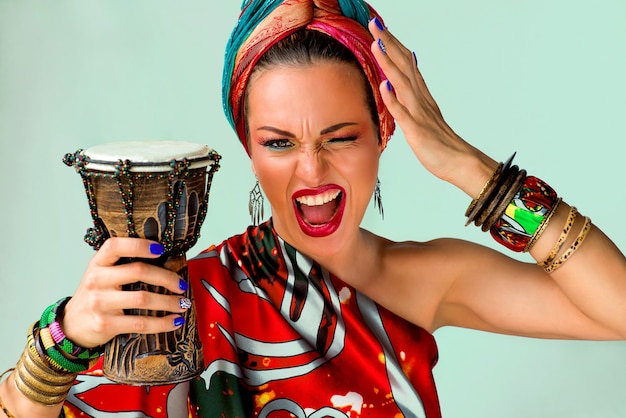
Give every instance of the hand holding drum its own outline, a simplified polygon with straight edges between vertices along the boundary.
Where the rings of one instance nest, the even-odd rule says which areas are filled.
[[[162,243],[166,253],[157,260],[141,260],[147,263],[153,263],[175,272],[183,279],[187,279],[186,253],[196,242],[206,214],[212,178],[219,165],[220,156],[205,145],[174,141],[136,141],[104,144],[65,155],[64,163],[75,167],[83,181],[94,226],[88,230],[84,240],[97,250],[107,238],[124,236],[150,239]],[[194,305],[183,314],[185,325],[172,332],[157,334],[126,334],[115,337],[106,345],[103,372],[107,378],[120,383],[142,385],[174,383],[192,379],[202,371],[203,361],[202,347],[198,335]],[[139,281],[123,288],[129,291],[147,291],[164,294],[173,294],[163,287],[151,285]],[[126,315],[165,316],[167,312],[139,309],[125,310]],[[193,300],[190,288],[183,297]],[[119,263],[133,261],[126,258]]]

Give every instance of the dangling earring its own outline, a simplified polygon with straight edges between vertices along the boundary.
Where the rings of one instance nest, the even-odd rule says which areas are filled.
[[[380,180],[377,177],[377,180],[374,193],[374,206],[378,208],[379,212],[384,220],[384,213],[380,188],[381,184]]]
[[[254,226],[259,225],[261,220],[264,218],[264,198],[257,178],[254,188],[250,191],[249,200],[249,212],[251,217],[251,221]]]

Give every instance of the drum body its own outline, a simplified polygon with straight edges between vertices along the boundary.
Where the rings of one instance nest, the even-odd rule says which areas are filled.
[[[187,281],[186,252],[195,244],[205,217],[213,174],[218,169],[220,156],[206,146],[176,141],[136,141],[100,145],[65,156],[65,163],[75,167],[83,180],[94,225],[85,236],[85,241],[98,250],[108,237],[124,236],[147,238],[163,243],[166,253],[158,259],[141,261],[157,264],[175,272]],[[144,385],[174,383],[189,380],[200,374],[203,368],[203,353],[198,334],[194,304],[183,315],[186,323],[176,331],[160,334],[129,334],[116,336],[106,345],[103,372],[107,378],[118,383]],[[144,290],[169,295],[169,290],[139,282],[124,287],[128,291]],[[134,309],[125,311],[126,315],[165,316],[167,312]],[[183,296],[193,300],[190,287]],[[120,260],[121,263],[134,260]]]

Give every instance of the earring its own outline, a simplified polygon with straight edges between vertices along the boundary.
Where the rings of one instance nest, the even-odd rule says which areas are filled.
[[[249,199],[249,211],[251,218],[251,223],[255,226],[259,225],[261,220],[264,218],[264,199],[259,183],[258,178],[254,187],[250,192]]]
[[[384,213],[380,188],[381,184],[380,180],[377,177],[377,180],[374,193],[374,206],[378,208],[379,212],[383,219],[384,219]]]

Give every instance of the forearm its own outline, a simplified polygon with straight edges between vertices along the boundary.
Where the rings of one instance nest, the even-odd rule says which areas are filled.
[[[529,252],[540,267],[544,269],[578,310],[602,328],[607,330],[607,338],[626,339],[626,259],[614,243],[587,218],[559,197],[558,192],[540,179],[530,176],[510,160],[496,168],[478,192],[480,177],[488,167],[480,158],[470,157],[474,175],[466,175],[466,179],[474,179],[470,187],[476,197],[466,212],[469,220],[492,234],[497,241],[513,251]]]
[[[52,406],[45,406],[32,401],[18,390],[15,384],[15,378],[14,373],[11,373],[6,380],[0,383],[0,398],[4,408],[0,408],[0,417],[5,418],[13,418],[6,414],[7,410],[14,418],[58,418],[62,408],[62,403]]]
[[[577,249],[557,269],[550,273],[551,279],[555,281],[570,300],[587,316],[604,327],[616,332],[615,338],[626,339],[626,258],[613,242],[598,228],[592,224],[587,235]],[[571,207],[564,202],[559,207],[530,253],[538,263],[543,262],[553,250],[561,237],[569,215]],[[577,214],[570,232],[556,256],[557,259],[568,251],[583,231],[585,220],[583,214]]]

